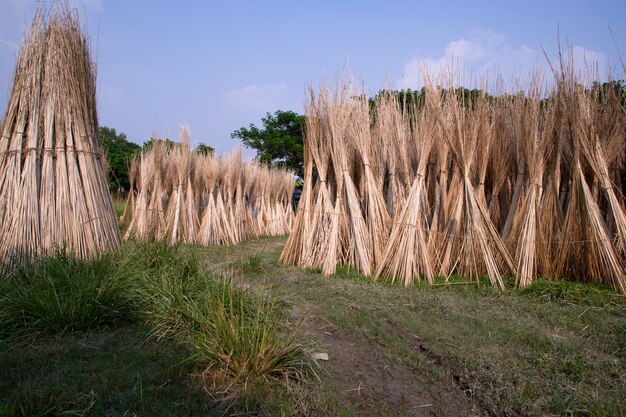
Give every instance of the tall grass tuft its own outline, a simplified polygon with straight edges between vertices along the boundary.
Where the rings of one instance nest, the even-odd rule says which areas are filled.
[[[135,283],[134,294],[140,305],[139,310],[150,327],[152,336],[158,339],[171,339],[185,346],[190,353],[189,362],[197,372],[205,390],[210,393],[221,393],[220,398],[236,399],[255,390],[257,386],[266,387],[274,382],[291,381],[302,381],[314,374],[313,364],[303,344],[298,341],[295,330],[288,331],[280,309],[268,296],[252,294],[237,287],[230,276],[214,276],[206,272],[194,256],[183,249],[157,243],[139,243],[130,257],[143,268],[151,272],[142,275]]]
[[[192,313],[189,308],[195,301],[208,298],[217,299],[220,293],[221,281],[210,275],[202,268],[197,258],[190,252],[185,251],[181,248],[169,245],[163,241],[154,243],[138,243],[128,256],[130,262],[136,265],[143,272],[137,276],[133,283],[132,293],[137,305],[137,311],[142,321],[146,322],[152,330],[152,335],[158,339],[169,338],[183,339]]]
[[[129,293],[131,270],[130,265],[122,262],[118,254],[109,254],[96,260],[86,261],[69,254],[59,253],[54,256],[40,258],[14,269],[0,280],[0,337],[7,338],[34,337],[45,334],[55,334],[76,330],[84,330],[107,326],[114,326],[130,320],[134,314],[133,302]]]
[[[295,331],[286,332],[278,310],[266,296],[257,301],[257,308],[249,312],[247,298],[234,295],[238,290],[231,285],[224,285],[219,299],[201,301],[190,306],[191,318],[188,343],[195,353],[190,359],[201,369],[203,380],[209,389],[234,391],[272,382],[289,380],[297,382],[307,379],[312,373],[313,369],[303,346],[297,339]]]

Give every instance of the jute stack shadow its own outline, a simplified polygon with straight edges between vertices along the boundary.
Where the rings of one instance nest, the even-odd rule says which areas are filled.
[[[18,262],[59,251],[85,258],[92,258],[116,248],[120,245],[120,236],[103,167],[104,163],[97,135],[96,88],[96,70],[90,54],[88,40],[82,32],[77,12],[62,2],[55,4],[49,13],[38,11],[19,52],[8,106],[1,129],[0,150],[0,260],[4,263]]]
[[[295,216],[291,203],[295,182],[295,173],[278,167],[270,167],[254,162],[243,162],[241,148],[225,156],[199,153],[190,149],[188,128],[182,128],[182,143],[169,144],[165,141],[157,141],[133,161],[130,172],[131,188],[137,191],[130,193],[125,214],[129,225],[125,237],[140,240],[165,240],[173,244],[230,245],[264,236],[280,236],[290,232]]]
[[[311,87],[305,104],[306,115],[304,185],[292,232],[280,257],[283,263],[305,268],[320,268],[325,275],[333,275],[339,265],[347,265],[374,279],[400,280],[406,287],[422,281],[431,284],[440,276],[447,282],[454,274],[476,282],[484,279],[504,290],[507,277],[515,277],[515,287],[524,288],[537,277],[609,284],[618,292],[626,293],[626,223],[624,189],[626,166],[626,116],[623,97],[615,87],[578,82],[571,56],[553,67],[554,82],[550,85],[539,72],[533,75],[524,94],[498,94],[501,79],[491,89],[485,81],[481,90],[458,89],[447,73],[434,82],[433,74],[424,73],[424,88],[412,102],[404,101],[397,92],[381,92],[372,100],[346,77],[332,84],[326,80],[317,91]]]

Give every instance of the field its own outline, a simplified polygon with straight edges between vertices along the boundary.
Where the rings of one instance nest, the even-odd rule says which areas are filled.
[[[472,90],[457,85],[454,67],[440,74],[424,72],[420,90],[382,90],[370,98],[364,84],[346,74],[307,89],[301,127],[269,154],[258,152],[256,161],[244,161],[241,148],[220,157],[204,144],[193,149],[189,129],[183,126],[180,143],[155,138],[148,141],[128,166],[128,202],[112,201],[106,160],[98,135],[95,62],[76,12],[67,1],[39,7],[17,57],[9,101],[0,130],[0,416],[623,416],[626,412],[626,146],[626,88],[623,80],[600,81],[591,65],[581,75],[572,49],[553,63],[544,50],[553,78],[536,69],[523,89],[513,95],[500,76]],[[294,148],[302,181],[297,206],[294,198],[295,174],[283,166],[290,160],[288,147]],[[268,134],[253,126],[257,152]],[[245,127],[230,136],[242,139]]]
[[[210,373],[210,382],[197,371],[202,361],[190,360],[191,346],[175,334],[166,335],[167,325],[151,318],[119,320],[82,330],[40,334],[36,339],[4,337],[0,349],[0,415],[326,415],[330,416],[385,415],[623,415],[626,408],[623,393],[626,389],[626,299],[607,288],[594,285],[539,280],[526,289],[502,292],[488,285],[482,286],[453,279],[448,285],[405,287],[369,281],[352,270],[340,268],[336,277],[325,277],[318,271],[282,266],[277,260],[287,238],[264,238],[229,247],[181,247],[176,250],[150,247],[143,253],[143,268],[169,256],[194,261],[209,277],[229,275],[235,290],[253,304],[269,299],[279,313],[263,316],[268,323],[276,323],[288,340],[295,329],[297,344],[308,358],[314,355],[321,360],[308,359],[307,375],[242,381],[222,373]],[[133,242],[124,243],[123,256],[134,251]],[[286,339],[278,337],[269,344],[280,345]],[[213,384],[221,374],[222,385]],[[1,314],[6,318],[6,304]]]

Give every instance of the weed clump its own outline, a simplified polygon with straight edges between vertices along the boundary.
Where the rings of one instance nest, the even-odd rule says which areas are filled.
[[[136,284],[136,294],[146,321],[152,330],[152,335],[159,339],[172,339],[186,347],[190,353],[188,360],[193,366],[205,390],[210,393],[219,392],[231,401],[242,393],[248,394],[254,387],[288,380],[298,382],[304,380],[314,371],[303,346],[298,340],[295,331],[285,333],[286,326],[279,307],[265,295],[258,296],[237,288],[231,276],[212,276],[203,269],[192,254],[182,254],[180,249],[164,247],[158,244],[139,244],[136,253],[137,261],[146,263],[145,268],[152,269],[151,274],[145,274]],[[159,259],[168,261],[161,265]]]
[[[87,331],[105,327],[113,328],[131,324],[149,329],[147,338],[180,348],[186,358],[182,363],[200,384],[202,389],[229,410],[252,407],[251,399],[265,398],[286,383],[300,383],[313,374],[313,363],[304,346],[298,339],[295,330],[289,331],[280,306],[265,295],[260,296],[238,288],[231,275],[215,275],[208,273],[191,251],[159,242],[128,244],[123,251],[112,253],[95,260],[85,261],[63,253],[38,259],[14,270],[0,278],[0,341],[13,343],[18,339],[32,339],[75,331]],[[259,401],[252,401],[256,408]]]
[[[0,338],[30,338],[47,334],[57,334],[69,331],[82,331],[100,327],[115,326],[131,321],[134,315],[134,304],[129,291],[131,284],[129,278],[132,274],[128,263],[123,262],[118,254],[109,254],[95,260],[87,261],[65,253],[60,252],[54,256],[40,258],[12,270],[5,276],[0,279]]]

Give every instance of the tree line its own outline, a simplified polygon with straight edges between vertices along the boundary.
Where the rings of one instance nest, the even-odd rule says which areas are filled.
[[[102,126],[98,129],[100,143],[108,165],[108,178],[109,190],[114,193],[127,192],[130,188],[129,169],[133,158],[142,150],[147,150],[156,142],[165,142],[168,147],[180,146],[180,143],[165,139],[152,138],[141,146],[128,140],[126,135],[122,132],[118,132],[113,128]],[[214,148],[203,143],[196,145],[195,151],[201,153],[206,154],[214,152]]]
[[[303,164],[305,116],[292,111],[277,110],[272,114],[268,112],[261,120],[262,126],[251,124],[247,127],[243,127],[231,133],[231,138],[241,141],[248,148],[255,150],[259,161],[272,165],[281,165],[293,170],[301,179],[303,175]],[[131,160],[142,148],[146,149],[155,141],[163,139],[152,139],[140,146],[127,140],[126,135],[108,127],[101,127],[99,131],[101,144],[109,162],[109,186],[112,192],[128,190],[130,186],[128,172]],[[591,94],[595,94],[602,101],[611,89],[620,100],[622,107],[626,112],[626,84],[623,79],[601,83],[594,83],[589,87],[581,87]],[[419,107],[425,103],[426,90],[423,88],[418,90],[382,90],[368,100],[373,104],[377,96],[383,94],[393,94],[399,96],[399,102],[403,109],[411,109],[415,105]],[[515,95],[506,94],[494,96],[482,90],[462,88],[455,89],[456,96],[464,98],[466,103],[472,103],[475,97],[485,94],[489,100],[504,100],[525,94],[521,91]],[[215,149],[201,142],[195,149],[197,152],[212,153]],[[165,139],[169,146],[180,146],[175,142]],[[442,94],[449,94],[450,90],[443,90]],[[549,96],[544,100],[550,100]]]

